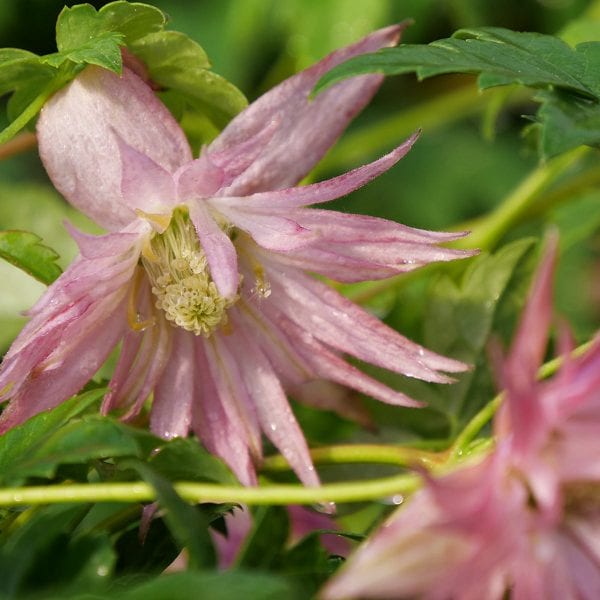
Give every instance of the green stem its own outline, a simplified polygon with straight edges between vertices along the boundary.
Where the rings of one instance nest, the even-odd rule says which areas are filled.
[[[66,70],[54,77],[42,91],[5,129],[0,132],[0,145],[4,144],[10,140],[30,122],[40,111],[49,98],[72,78],[72,72]]]
[[[183,499],[190,502],[240,503],[256,505],[320,504],[328,502],[358,502],[381,499],[413,493],[420,486],[420,476],[405,474],[391,477],[361,481],[328,484],[317,488],[310,488],[292,484],[271,485],[259,487],[245,487],[185,482],[174,483],[174,488]],[[109,502],[150,502],[156,500],[156,494],[152,486],[141,482],[129,483],[71,484],[0,489],[0,506],[12,506],[63,503]]]
[[[457,437],[449,453],[449,462],[453,462],[461,459],[469,451],[469,446],[486,424],[492,419],[502,402],[503,398],[503,394],[499,394],[481,409],[467,424],[463,430]],[[540,380],[544,379],[556,373],[564,361],[564,357],[560,356],[547,362],[540,367],[537,375]],[[593,341],[588,341],[574,349],[570,354],[571,359],[578,357],[585,353],[593,343]]]
[[[310,451],[311,457],[316,464],[346,463],[367,463],[390,464],[402,467],[413,467],[418,465],[427,468],[432,468],[444,461],[444,454],[431,452],[409,447],[364,444],[366,445],[342,445],[317,448]],[[263,470],[272,471],[290,470],[290,468],[283,456],[279,455],[266,457],[263,463]]]
[[[487,249],[492,249],[497,243],[514,225],[518,224],[522,216],[526,214],[532,205],[547,188],[590,151],[589,147],[582,146],[561,155],[536,168],[493,212],[479,222],[470,235],[454,244],[455,247]]]

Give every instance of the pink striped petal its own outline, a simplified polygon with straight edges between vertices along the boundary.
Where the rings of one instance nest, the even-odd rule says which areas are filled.
[[[230,148],[245,142],[261,131],[275,118],[282,120],[276,131],[256,159],[245,171],[235,178],[227,191],[227,195],[246,195],[254,192],[289,187],[304,177],[321,158],[360,110],[369,102],[381,83],[382,77],[378,75],[356,77],[337,84],[310,101],[309,96],[314,86],[323,74],[338,64],[356,55],[375,51],[384,46],[393,45],[397,42],[402,26],[393,26],[373,33],[357,43],[333,53],[310,68],[288,79],[251,104],[248,108],[235,118],[208,149],[209,154],[226,152]]]
[[[408,340],[329,287],[299,272],[288,271],[285,275],[273,269],[268,271],[278,302],[278,309],[317,338],[334,348],[376,365],[401,373],[407,376],[440,383],[446,383],[452,380],[436,371],[459,372],[468,368],[463,363],[440,356]]]
[[[177,194],[180,202],[184,202],[188,200],[200,198],[205,198],[216,193],[223,183],[224,175],[223,170],[213,163],[208,155],[204,154],[198,159],[184,165],[175,174],[175,180],[177,184]]]
[[[253,400],[259,422],[265,434],[282,454],[304,484],[310,486],[320,485],[318,476],[315,471],[304,436],[293,414],[279,380],[272,367],[260,348],[254,341],[253,337],[238,329],[228,340],[230,349],[236,353],[246,387]]]
[[[315,238],[314,234],[289,218],[264,214],[257,214],[249,211],[227,208],[218,208],[219,212],[225,216],[230,222],[250,235],[257,244],[269,250],[285,252],[310,244]]]
[[[255,468],[244,436],[237,421],[232,421],[226,413],[219,397],[217,386],[213,380],[204,349],[204,341],[195,338],[195,355],[197,370],[195,374],[194,383],[196,390],[195,399],[192,409],[192,427],[207,449],[224,460],[243,485],[257,485]]]
[[[125,326],[124,301],[116,306],[111,305],[112,310],[100,315],[94,314],[91,326],[86,328],[86,334],[70,343],[66,341],[67,346],[58,349],[61,355],[59,364],[50,364],[45,368],[32,371],[31,375],[14,396],[0,417],[0,434],[41,412],[53,408],[77,392],[89,381],[104,362],[123,334]],[[50,354],[49,359],[54,358]]]
[[[192,159],[191,152],[184,133],[170,113],[148,86],[125,67],[122,77],[98,67],[89,66],[67,86],[53,96],[43,108],[37,126],[40,155],[47,171],[55,186],[69,202],[105,228],[115,230],[131,222],[136,217],[124,203],[121,194],[122,166],[114,131],[129,145],[152,160],[171,174],[180,166]]]
[[[363,186],[389,169],[407,154],[419,135],[414,134],[395,150],[375,161],[329,180],[304,186],[293,187],[272,191],[261,192],[242,197],[236,197],[228,191],[228,195],[219,197],[217,206],[229,206],[251,210],[263,210],[268,211],[295,208],[330,201],[350,193]]]
[[[169,214],[176,203],[176,186],[172,175],[148,156],[136,150],[121,139],[119,135],[115,134],[122,162],[122,171],[121,190],[124,204],[134,211],[138,209],[148,213],[165,213]]]
[[[233,298],[237,292],[239,281],[236,250],[228,236],[221,230],[211,215],[205,203],[201,202],[189,203],[190,217],[198,235],[200,243],[206,255],[212,278],[220,294],[226,298]]]
[[[196,368],[194,347],[195,339],[190,333],[180,329],[173,328],[172,337],[172,349],[163,373],[155,388],[150,422],[151,430],[162,438],[168,439],[187,436],[191,422],[192,408],[195,394],[194,383],[194,372]]]

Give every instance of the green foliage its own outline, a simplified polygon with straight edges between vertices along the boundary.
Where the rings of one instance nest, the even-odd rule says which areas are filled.
[[[427,45],[404,44],[396,48],[387,48],[375,53],[356,57],[327,73],[316,87],[316,91],[349,76],[373,72],[391,75],[415,72],[420,79],[447,73],[467,73],[478,74],[479,88],[484,89],[498,85],[519,84],[544,91],[536,97],[543,104],[537,116],[542,130],[540,137],[540,152],[543,157],[552,156],[582,144],[600,146],[600,84],[595,75],[600,64],[600,42],[588,42],[577,45],[574,49],[556,37],[534,33],[522,33],[500,28],[486,27],[477,29],[460,29],[450,38],[439,40]]]
[[[62,271],[55,261],[59,256],[55,251],[41,243],[41,238],[33,233],[22,231],[0,231],[0,257],[34,277],[41,282],[48,285],[58,278]]]
[[[167,19],[163,12],[149,5],[118,0],[104,6],[98,11],[88,3],[64,8],[59,16],[56,27],[57,53],[41,56],[21,50],[9,49],[0,50],[0,95],[14,92],[9,105],[9,117],[12,122],[0,135],[0,143],[6,142],[33,119],[50,96],[67,83],[86,65],[96,65],[119,74],[122,68],[122,48],[128,48],[139,56],[157,83],[175,93],[175,101],[184,102],[185,109],[201,113],[220,129],[247,104],[243,94],[229,82],[209,70],[210,65],[203,50],[185,35],[163,30]]]

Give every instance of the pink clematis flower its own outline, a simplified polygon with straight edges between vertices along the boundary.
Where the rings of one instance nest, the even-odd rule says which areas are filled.
[[[325,589],[322,597],[331,600],[342,598],[420,598],[440,600],[500,600],[508,597],[520,600],[554,599],[569,600],[592,600],[600,597],[600,435],[600,342],[579,359],[566,359],[561,371],[549,381],[538,381],[536,376],[546,348],[551,315],[551,286],[556,243],[555,239],[542,264],[508,358],[502,368],[506,400],[495,421],[497,448],[478,464],[461,469],[436,480],[428,479],[426,487],[414,496],[407,507],[399,510],[354,556]]]
[[[469,255],[437,246],[462,235],[420,231],[381,219],[305,207],[347,194],[392,167],[412,147],[415,135],[381,159],[330,180],[302,187],[293,187],[317,162],[376,91],[383,78],[374,74],[347,80],[309,101],[309,93],[324,72],[351,56],[396,43],[401,27],[394,26],[377,32],[280,84],[245,110],[194,160],[184,133],[150,88],[126,67],[121,76],[90,66],[46,104],[37,124],[40,154],[51,180],[66,199],[110,232],[98,238],[69,229],[79,245],[80,255],[30,312],[31,319],[5,357],[0,374],[1,399],[11,399],[0,419],[2,432],[74,394],[92,377],[114,347],[122,341],[120,357],[103,404],[102,412],[117,411],[126,419],[134,418],[152,393],[151,429],[167,439],[194,431],[209,450],[223,458],[244,484],[255,484],[255,465],[260,462],[263,432],[282,453],[305,484],[319,484],[303,437],[283,391],[311,380],[327,379],[393,404],[415,407],[419,403],[363,374],[341,357],[345,353],[382,367],[427,381],[450,382],[441,372],[463,372],[464,364],[435,354],[406,339],[305,271],[311,271],[345,282],[383,278],[430,263]]]

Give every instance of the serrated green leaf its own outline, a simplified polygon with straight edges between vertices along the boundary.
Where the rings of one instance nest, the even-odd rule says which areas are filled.
[[[452,38],[439,40],[428,45],[403,45],[356,57],[328,72],[315,87],[318,91],[346,77],[372,72],[390,75],[415,72],[421,79],[445,73],[470,73],[479,75],[478,82],[481,89],[500,85],[519,84],[541,90],[536,99],[543,103],[538,113],[538,125],[541,129],[539,150],[542,158],[548,158],[582,144],[600,147],[600,79],[597,75],[600,68],[600,42],[585,42],[573,48],[557,37],[533,33],[516,32],[505,29],[488,27],[477,29],[465,29],[457,31]]]
[[[446,73],[468,73],[479,74],[479,83],[482,88],[517,83],[536,88],[545,88],[552,86],[571,91],[592,99],[598,99],[598,91],[590,80],[588,56],[555,37],[534,33],[515,32],[507,29],[488,27],[477,29],[463,29],[456,32],[453,37],[433,42],[428,45],[401,45],[396,48],[386,48],[375,53],[358,56],[335,68],[325,75],[317,85],[317,91],[336,81],[349,76],[371,72],[379,72],[388,75],[416,72],[420,79]]]
[[[52,434],[59,430],[64,424],[85,411],[105,394],[105,388],[99,388],[82,393],[64,402],[54,409],[38,414],[22,424],[8,431],[0,437],[0,482],[14,484],[25,477],[19,471],[18,465],[36,452]]]
[[[167,21],[164,13],[156,7],[141,3],[121,0],[104,5],[98,12],[102,22],[102,26],[104,30],[118,32],[123,35],[125,43],[128,44],[138,39],[154,32],[159,31],[163,28]]]
[[[30,232],[12,230],[0,232],[0,257],[26,272],[40,281],[48,285],[60,276],[62,271],[55,261],[59,256],[55,251],[41,243],[41,238]]]
[[[152,80],[179,97],[189,106],[209,117],[219,129],[225,126],[233,117],[247,106],[247,101],[243,94],[231,83],[208,69],[210,64],[204,51],[200,46],[183,34],[169,31],[151,34],[130,45],[130,50],[146,64]]]
[[[116,73],[120,73],[122,65],[121,52],[120,48],[124,43],[124,36],[117,32],[102,32],[100,33],[90,34],[88,41],[72,49],[66,49],[61,52],[42,57],[43,62],[53,67],[58,68],[67,60],[79,65],[92,64],[105,68]]]
[[[50,66],[45,64],[40,57],[32,53],[22,50],[8,48],[6,49],[0,49],[0,96],[15,90],[29,85],[35,84],[39,87],[43,87],[55,76],[55,70]]]

